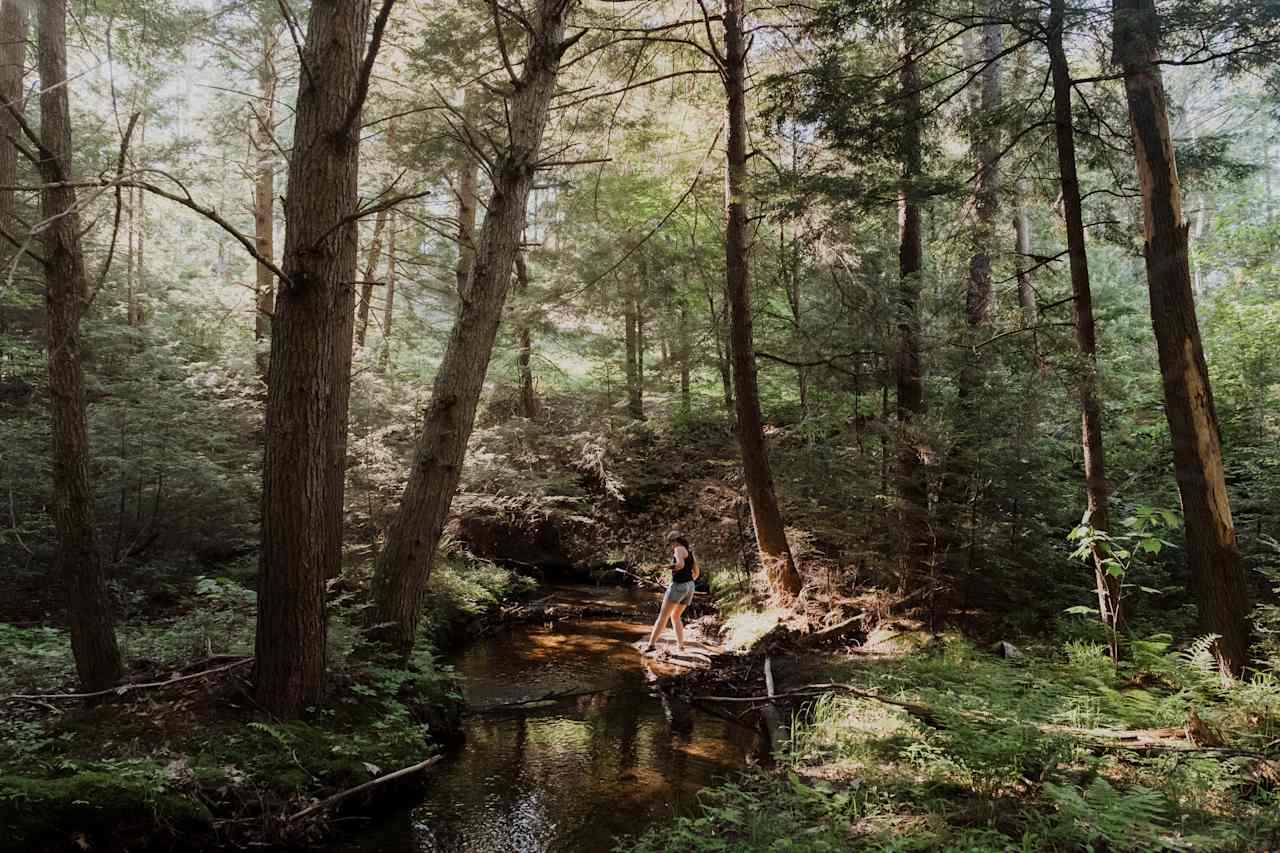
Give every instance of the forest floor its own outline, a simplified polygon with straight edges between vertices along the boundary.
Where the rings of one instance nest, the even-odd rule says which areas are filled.
[[[252,592],[233,577],[203,578],[170,609],[121,626],[121,641],[130,665],[125,687],[87,702],[76,698],[67,638],[61,630],[0,625],[0,644],[10,658],[0,677],[0,815],[0,851],[117,850],[308,845],[331,835],[341,815],[378,810],[402,801],[421,785],[421,772],[352,790],[428,760],[458,734],[463,708],[453,674],[436,663],[435,652],[496,615],[503,603],[533,585],[496,566],[451,559],[438,566],[431,587],[432,606],[419,652],[408,665],[385,665],[360,651],[357,578],[345,576],[330,584],[329,672],[325,700],[296,721],[277,721],[253,700],[251,678],[255,600]],[[356,794],[331,803],[330,798],[350,792]]]
[[[953,630],[932,630],[916,618],[866,613],[867,632],[801,633],[776,628],[753,639],[751,648],[674,679],[668,688],[687,702],[778,730],[773,762],[702,793],[702,814],[664,826],[622,845],[628,851],[837,851],[1280,850],[1280,685],[1271,677],[1227,685],[1217,675],[1205,643],[1175,654],[1164,641],[1133,642],[1126,660],[1115,665],[1100,645],[1078,642],[1055,648],[1031,637],[1026,647],[1005,641],[982,647]],[[722,591],[727,626],[758,620],[760,613]]]
[[[301,722],[281,723],[257,711],[247,688],[255,611],[252,553],[218,567],[143,566],[114,582],[129,617],[119,629],[133,683],[165,682],[90,708],[54,697],[5,701],[0,719],[0,821],[9,829],[0,850],[66,849],[68,827],[99,850],[126,847],[142,836],[305,843],[332,829],[325,819],[288,820],[325,797],[427,759],[447,737],[459,711],[456,687],[431,654],[462,624],[480,630],[498,619],[545,618],[536,607],[512,608],[533,580],[604,578],[661,585],[670,528],[688,533],[711,587],[690,616],[717,611],[719,654],[671,682],[670,689],[716,714],[752,717],[774,705],[775,762],[705,792],[703,813],[629,842],[635,850],[865,850],[1280,849],[1280,681],[1266,674],[1225,686],[1213,671],[1204,643],[1190,643],[1186,608],[1176,604],[1155,623],[1185,639],[1144,629],[1114,665],[1084,619],[1061,615],[1088,590],[1060,543],[1075,518],[1014,519],[997,535],[1018,547],[969,556],[968,573],[924,581],[909,598],[891,592],[894,515],[872,453],[876,435],[851,435],[843,423],[770,426],[775,475],[806,586],[798,601],[774,607],[753,559],[749,517],[729,418],[717,413],[634,424],[551,398],[540,421],[505,418],[491,407],[474,436],[446,548],[455,553],[433,574],[423,653],[409,669],[378,668],[360,659],[356,630],[371,548],[395,503],[398,486],[354,459],[348,520],[351,568],[331,584],[331,695]],[[0,697],[74,692],[66,633],[31,623],[58,609],[35,577],[6,579],[0,602],[0,643],[11,663],[0,671]],[[1031,568],[1044,584],[1034,591],[1006,580]],[[767,659],[775,682],[772,703],[762,673]]]

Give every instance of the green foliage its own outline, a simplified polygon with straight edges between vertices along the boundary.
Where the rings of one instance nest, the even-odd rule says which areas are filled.
[[[1085,845],[1104,844],[1121,849],[1138,851],[1186,848],[1185,845],[1173,843],[1163,838],[1169,821],[1169,804],[1161,794],[1140,786],[1125,792],[1117,791],[1105,778],[1096,778],[1084,791],[1074,786],[1045,783],[1045,796],[1056,812],[1047,822],[1045,836],[1056,842]]]
[[[1066,662],[1029,649],[1020,659],[1003,660],[954,639],[897,659],[831,665],[824,677],[849,683],[882,696],[926,705],[942,723],[935,729],[896,706],[835,691],[817,696],[793,721],[792,734],[773,773],[758,771],[703,793],[700,813],[655,830],[619,849],[682,851],[800,849],[1027,851],[1080,849],[1203,850],[1256,849],[1280,829],[1272,792],[1247,781],[1254,760],[1225,754],[1134,753],[1097,747],[1098,730],[1180,725],[1195,708],[1245,750],[1264,748],[1274,726],[1278,682],[1268,677],[1233,686],[1203,679],[1197,663],[1209,646],[1206,637],[1177,652],[1159,638],[1145,643],[1146,661],[1115,664],[1098,645],[1071,644]],[[1139,672],[1158,672],[1162,687],[1137,687]]]

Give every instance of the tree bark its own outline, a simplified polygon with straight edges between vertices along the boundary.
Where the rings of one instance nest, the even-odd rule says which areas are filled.
[[[1026,204],[1027,193],[1025,181],[1020,178],[1016,184],[1017,205],[1014,218],[1016,266],[1019,305],[1021,309],[1023,325],[1028,328],[1034,328],[1038,323],[1038,310],[1029,270],[1029,257],[1032,252],[1032,231],[1029,214]]]
[[[525,223],[527,198],[538,161],[561,56],[571,42],[565,40],[564,31],[572,0],[538,0],[531,17],[528,50],[508,103],[509,139],[493,173],[493,189],[480,232],[469,282],[436,377],[406,488],[374,571],[369,635],[406,656],[414,647],[423,595],[453,496],[459,481],[463,460],[505,302]]]
[[[517,363],[519,375],[521,410],[523,416],[530,419],[537,416],[540,408],[535,392],[533,375],[531,366],[532,344],[530,325],[527,317],[521,316],[518,326],[518,344]],[[525,255],[522,251],[517,253],[515,261],[517,291],[522,295],[528,294],[529,277]]]
[[[919,338],[919,305],[923,259],[922,211],[917,195],[917,185],[923,170],[920,79],[916,56],[915,23],[908,18],[904,24],[902,65],[898,76],[904,107],[904,119],[899,142],[903,168],[899,194],[899,216],[900,234],[899,253],[898,332],[895,362],[898,431],[897,476],[901,504],[902,566],[899,581],[903,588],[907,587],[927,553],[926,530],[928,511],[928,494],[915,429],[917,420],[926,413]]]
[[[1098,368],[1096,338],[1083,216],[1075,153],[1072,102],[1072,83],[1063,42],[1065,9],[1065,0],[1051,0],[1048,39],[1053,84],[1056,142],[1073,296],[1076,342],[1080,357],[1076,388],[1082,412],[1082,440],[1087,508],[1089,524],[1098,531],[1109,532],[1109,488],[1106,476],[1103,437],[1103,412],[1098,393]],[[1124,627],[1120,579],[1109,574],[1104,563],[1105,553],[1095,545],[1093,552],[1096,591],[1100,618],[1108,633],[1108,644],[1113,660],[1119,657],[1118,638]]]
[[[254,195],[255,247],[260,255],[269,260],[274,257],[274,162],[276,154],[273,141],[274,109],[278,80],[273,57],[275,46],[275,28],[263,25],[261,57],[257,72],[261,101],[252,142],[256,158],[256,175]],[[261,379],[267,383],[270,363],[269,341],[275,294],[275,278],[270,269],[259,262],[256,266],[254,335],[256,348],[255,362]]]
[[[393,322],[398,269],[396,261],[397,223],[396,211],[391,210],[388,217],[389,227],[387,241],[387,255],[386,262],[387,270],[382,322],[382,346],[379,358],[380,369],[384,374],[389,369],[390,363]]]
[[[801,590],[801,579],[790,550],[776,496],[762,424],[753,339],[746,204],[747,180],[745,77],[747,53],[743,32],[744,0],[725,0],[723,7],[724,41],[724,81],[727,101],[726,226],[726,296],[730,310],[730,328],[737,435],[759,554],[774,594],[784,599],[794,597]]]
[[[1000,52],[1002,48],[1001,25],[987,24],[981,28],[981,58],[986,64],[981,73],[978,125],[973,142],[975,169],[973,201],[975,219],[973,232],[974,250],[970,260],[968,284],[966,294],[966,321],[971,329],[980,329],[990,324],[992,281],[991,251],[999,205],[999,129],[992,116],[1001,108],[1002,101]]]
[[[1187,557],[1197,596],[1202,629],[1219,635],[1214,649],[1222,672],[1238,678],[1248,660],[1250,638],[1248,593],[1227,494],[1218,424],[1196,315],[1189,268],[1187,226],[1183,220],[1181,195],[1158,56],[1158,17],[1152,0],[1113,0],[1114,55],[1122,68],[1143,203],[1146,266],[1153,326],[1157,344],[1167,418],[1173,445],[1175,473],[1184,512]]]
[[[284,208],[286,232],[280,285],[274,306],[267,401],[256,651],[255,691],[257,701],[276,716],[293,717],[320,698],[324,683],[327,629],[324,583],[341,569],[342,523],[358,239],[356,222],[360,117],[366,92],[360,84],[370,6],[369,0],[317,0],[311,7],[296,104],[294,139]]]
[[[28,5],[20,0],[5,0],[0,7],[0,97],[7,103],[12,103],[20,113],[24,108],[24,86],[27,38],[29,24]],[[0,228],[15,239],[20,231],[16,217],[16,194],[12,187],[17,184],[18,168],[18,152],[16,146],[4,140],[0,145],[0,187],[10,187],[6,189],[0,188]],[[5,140],[11,137],[20,139],[21,131],[17,122],[7,109],[0,109],[0,132]],[[7,244],[0,254],[4,264],[0,271],[0,275],[7,279],[13,258],[13,250]]]
[[[640,338],[639,325],[639,310],[635,296],[629,295],[625,298],[624,319],[625,328],[624,337],[625,378],[627,386],[628,414],[633,420],[644,420],[643,403],[642,380],[640,372],[639,342]]]
[[[145,313],[142,306],[142,297],[145,287],[145,193],[139,188],[134,188],[134,199],[129,211],[129,228],[131,233],[129,259],[129,273],[127,307],[127,324],[133,327],[141,327],[145,321]],[[139,119],[137,145],[141,146],[145,139],[146,113]]]
[[[377,263],[381,255],[383,231],[388,217],[388,209],[382,208],[376,215],[363,276],[357,310],[356,329],[356,347],[362,350],[365,346]]]
[[[109,688],[121,679],[123,667],[114,632],[111,600],[106,585],[97,540],[81,347],[80,325],[87,289],[75,190],[68,184],[75,179],[71,168],[72,146],[67,77],[65,0],[41,0],[37,8],[41,154],[39,169],[45,185],[41,192],[41,219],[48,224],[41,234],[45,260],[48,356],[53,481],[52,512],[58,543],[57,562],[66,587],[72,649],[80,682],[87,692]]]
[[[468,280],[475,255],[475,232],[477,217],[478,162],[470,150],[462,146],[462,162],[459,168],[458,185],[458,229],[457,238],[459,255],[455,272],[458,296],[462,299],[468,286]],[[474,110],[474,97],[472,89],[468,89],[463,96],[463,116],[470,118]]]
[[[687,414],[691,412],[691,377],[692,333],[688,306],[682,296],[679,305],[679,324],[678,333],[679,337],[680,383],[681,404],[683,411]]]

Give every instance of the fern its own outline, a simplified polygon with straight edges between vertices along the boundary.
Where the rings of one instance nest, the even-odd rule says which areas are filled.
[[[1083,792],[1074,786],[1045,783],[1045,794],[1056,807],[1058,813],[1050,834],[1065,842],[1079,844],[1093,844],[1102,840],[1110,848],[1136,851],[1173,849],[1178,845],[1162,836],[1167,826],[1168,803],[1163,795],[1148,788],[1139,786],[1127,791],[1118,791],[1105,778],[1098,777]]]

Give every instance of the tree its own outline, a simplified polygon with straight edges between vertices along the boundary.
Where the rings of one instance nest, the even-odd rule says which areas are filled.
[[[0,6],[0,98],[20,112],[24,110],[23,84],[29,23],[27,5],[16,0],[5,0]],[[14,239],[19,232],[19,221],[15,218],[16,208],[15,191],[11,188],[18,183],[18,149],[14,144],[6,142],[0,145],[0,232]],[[17,137],[20,132],[19,123],[8,110],[0,109],[0,131],[6,139]],[[13,261],[13,252],[7,248],[0,255],[5,262],[0,269],[0,281],[8,281]],[[4,332],[4,312],[0,307],[0,332]]]
[[[58,541],[57,561],[66,586],[73,655],[82,685],[91,692],[108,688],[120,680],[124,669],[114,633],[111,599],[106,586],[97,539],[94,494],[92,486],[80,322],[89,295],[80,238],[81,233],[71,165],[72,143],[67,80],[65,0],[42,0],[37,7],[41,118],[37,162],[44,183],[41,192],[41,219],[48,224],[42,231],[48,329],[48,371],[51,406],[53,470],[53,515]],[[20,122],[16,106],[9,101],[10,114]]]
[[[361,349],[365,346],[377,265],[381,256],[382,238],[388,215],[388,208],[383,208],[376,214],[364,272],[361,282],[361,287],[357,310],[356,329],[356,346]]]
[[[406,488],[374,570],[370,616],[370,636],[406,656],[415,644],[423,593],[461,472],[462,464],[505,302],[526,218],[526,206],[535,171],[539,169],[542,141],[563,54],[582,34],[565,39],[566,20],[574,0],[539,0],[529,16],[518,19],[527,36],[527,52],[518,77],[503,45],[504,67],[510,83],[508,137],[491,170],[493,186],[464,295],[436,375]]]
[[[634,420],[644,420],[643,399],[644,378],[643,367],[643,339],[642,335],[643,309],[640,301],[634,293],[629,292],[624,297],[625,304],[624,313],[625,373],[627,389],[627,409],[629,417]]]
[[[390,368],[391,336],[393,327],[397,277],[396,251],[397,247],[397,224],[395,210],[389,212],[386,260],[387,267],[382,320],[382,345],[379,355],[379,367],[384,373]]]
[[[775,595],[793,597],[801,590],[801,579],[792,556],[776,496],[762,425],[752,324],[746,203],[747,175],[745,80],[748,46],[744,41],[743,20],[745,9],[743,0],[725,0],[723,11],[724,45],[720,59],[727,103],[728,125],[725,195],[726,223],[726,296],[729,306],[737,437],[759,553]]]
[[[1104,533],[1110,530],[1108,491],[1103,443],[1102,408],[1098,393],[1098,371],[1096,338],[1079,180],[1077,174],[1072,106],[1072,83],[1063,41],[1065,26],[1065,0],[1052,0],[1047,35],[1053,84],[1055,133],[1062,202],[1067,235],[1076,343],[1080,358],[1076,387],[1082,415],[1081,426],[1088,525]],[[1121,604],[1121,580],[1108,572],[1101,540],[1096,540],[1093,549],[1096,588],[1100,619],[1108,630],[1108,642],[1113,660],[1119,657],[1118,637],[1125,624]]]
[[[518,323],[517,334],[518,343],[517,362],[519,377],[521,414],[526,418],[536,418],[540,408],[534,386],[534,379],[531,365],[532,353],[532,338],[528,316],[521,316]],[[515,261],[517,294],[526,295],[529,285],[529,275],[525,252],[517,252]]]
[[[458,297],[462,298],[467,286],[467,279],[473,264],[475,252],[474,235],[477,217],[477,198],[479,163],[464,144],[458,169],[457,189],[457,232],[458,258],[455,270]],[[469,118],[476,113],[476,96],[470,87],[463,94],[463,116]]]
[[[282,269],[274,310],[266,413],[255,681],[256,700],[277,716],[294,716],[319,698],[324,682],[327,630],[324,583],[340,569],[346,448],[358,241],[357,185],[361,115],[383,30],[394,0],[384,0],[366,51],[370,0],[317,0],[312,6],[301,58],[293,144],[284,209],[286,231]]]
[[[255,242],[258,253],[268,261],[274,258],[274,243],[275,105],[279,80],[274,58],[279,32],[278,26],[264,19],[261,23],[261,51],[256,74],[261,98],[260,105],[255,111],[254,131],[251,142],[255,157],[254,210]],[[259,375],[265,383],[268,378],[270,352],[268,348],[275,297],[274,275],[264,263],[256,263],[254,338],[257,346],[255,361]]]
[[[1250,640],[1247,585],[1237,543],[1225,481],[1220,435],[1194,302],[1188,254],[1187,225],[1183,217],[1181,193],[1159,61],[1159,21],[1153,0],[1113,0],[1114,57],[1122,68],[1143,208],[1144,248],[1152,322],[1157,344],[1167,419],[1172,439],[1175,471],[1185,520],[1187,557],[1203,629],[1218,635],[1214,649],[1222,672],[1238,678],[1247,662]]]
[[[904,16],[899,84],[903,106],[898,152],[901,159],[901,178],[899,188],[899,274],[895,368],[898,431],[897,468],[898,489],[901,501],[904,570],[900,572],[900,583],[905,586],[925,553],[925,529],[928,511],[928,495],[913,427],[926,412],[919,340],[920,289],[924,262],[922,215],[918,184],[923,172],[923,154],[920,77],[917,57],[919,32],[919,23],[909,13]]]

